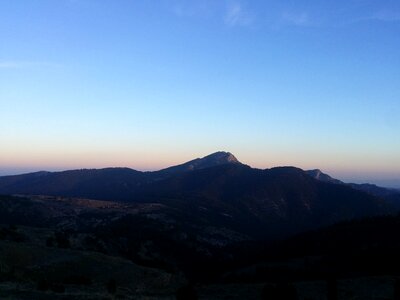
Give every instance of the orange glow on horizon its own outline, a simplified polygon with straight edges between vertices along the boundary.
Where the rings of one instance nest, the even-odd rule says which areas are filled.
[[[90,168],[121,167],[127,167],[143,171],[152,171],[162,169],[174,165],[181,164],[193,159],[205,156],[213,152],[225,149],[218,149],[191,154],[186,151],[148,151],[131,149],[130,151],[113,151],[109,150],[89,151],[71,151],[71,149],[54,153],[51,148],[47,151],[31,151],[28,157],[25,151],[7,151],[3,149],[0,157],[0,167],[5,168],[48,170],[60,170]],[[354,174],[361,176],[365,174],[377,174],[377,176],[392,177],[400,175],[400,161],[388,157],[381,159],[372,156],[352,155],[330,155],[317,153],[313,155],[303,152],[288,152],[284,153],[275,151],[265,152],[255,152],[251,153],[242,151],[232,152],[238,160],[253,167],[262,169],[280,166],[293,166],[305,169],[319,169],[333,176],[350,176]]]

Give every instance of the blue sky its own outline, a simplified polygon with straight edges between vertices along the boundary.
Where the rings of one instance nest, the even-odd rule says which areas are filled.
[[[0,175],[43,169],[53,170],[87,167],[126,166],[139,169],[156,169],[221,150],[231,151],[243,162],[259,168],[267,168],[279,165],[294,165],[305,169],[320,168],[341,179],[352,181],[369,181],[387,185],[400,185],[400,1],[341,0],[337,1],[193,1],[171,0],[148,1],[74,0],[0,0]]]

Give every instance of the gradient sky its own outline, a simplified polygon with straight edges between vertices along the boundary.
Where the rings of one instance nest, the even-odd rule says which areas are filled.
[[[304,169],[319,168],[340,179],[357,182],[364,181],[400,187],[400,1],[352,0],[318,1],[170,0],[139,1],[117,0],[0,0],[0,175],[20,173],[25,171],[115,166],[126,166],[142,170],[157,169],[222,150],[230,151],[240,160],[255,167],[267,168],[279,165],[294,165]]]

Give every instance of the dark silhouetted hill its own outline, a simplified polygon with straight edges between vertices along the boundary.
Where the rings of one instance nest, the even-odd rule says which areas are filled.
[[[201,159],[197,159],[181,165],[154,172],[141,172],[126,168],[89,169],[58,172],[44,172],[13,176],[0,177],[0,193],[7,194],[46,195],[65,197],[75,197],[132,203],[158,203],[174,209],[178,214],[191,212],[193,222],[201,221],[205,224],[222,227],[257,238],[278,237],[346,220],[391,213],[396,209],[380,198],[357,190],[348,185],[326,182],[329,176],[316,172],[318,179],[313,178],[309,173],[294,167],[279,167],[265,170],[255,169],[241,163],[229,152],[217,152]]]
[[[318,180],[325,182],[338,184],[343,185],[347,185],[357,190],[362,191],[371,195],[385,199],[389,204],[393,206],[400,210],[400,190],[391,188],[386,188],[378,186],[374,184],[364,183],[366,184],[345,183],[337,179],[333,178],[327,174],[324,173],[318,169],[306,171],[308,175]]]

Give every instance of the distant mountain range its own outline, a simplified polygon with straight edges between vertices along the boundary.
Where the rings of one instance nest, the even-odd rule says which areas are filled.
[[[153,172],[142,172],[127,168],[87,169],[58,172],[38,172],[21,175],[0,177],[0,194],[47,195],[65,197],[73,197],[133,203],[158,203],[183,213],[191,212],[195,220],[206,220],[206,224],[225,227],[254,237],[280,235],[315,228],[344,220],[391,213],[397,211],[397,194],[382,188],[363,185],[346,184],[318,170],[306,171],[292,167],[280,167],[262,170],[253,168],[241,163],[230,152],[217,152],[203,158],[199,158],[180,165]]]
[[[309,175],[316,179],[324,182],[350,186],[351,187],[357,190],[362,191],[375,196],[383,198],[390,204],[400,208],[400,190],[381,187],[374,184],[365,183],[363,184],[349,183],[345,183],[337,179],[333,178],[327,174],[323,173],[320,169],[306,171]]]

